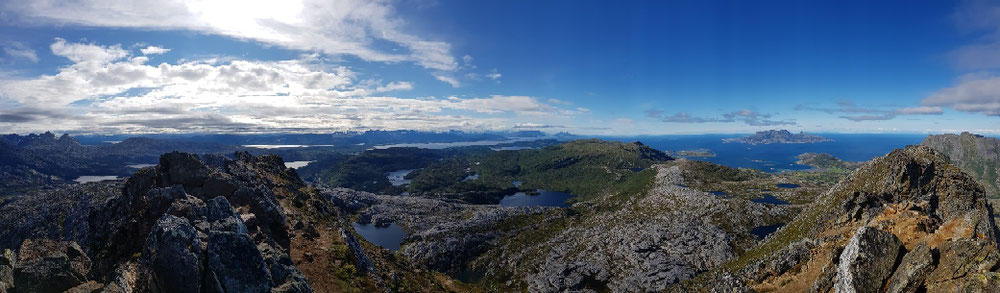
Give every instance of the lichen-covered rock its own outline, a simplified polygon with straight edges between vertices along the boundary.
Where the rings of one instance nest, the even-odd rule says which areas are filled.
[[[62,242],[43,239],[25,240],[18,252],[18,259],[14,267],[14,290],[18,292],[59,293],[86,282],[88,273],[91,265],[91,261],[81,248],[75,242]]]
[[[142,254],[147,260],[150,271],[151,285],[153,291],[165,293],[170,292],[201,292],[202,285],[200,281],[202,274],[202,244],[194,227],[185,219],[170,215],[164,215],[158,222],[149,236]]]
[[[931,250],[929,246],[925,243],[920,243],[913,249],[904,255],[900,264],[891,278],[886,292],[893,293],[910,293],[917,292],[925,279],[930,272],[934,270],[936,263],[935,251]]]
[[[0,292],[5,292],[13,287],[13,278],[14,266],[16,261],[16,257],[14,253],[9,249],[5,249],[1,255],[0,253]]]
[[[272,280],[263,258],[250,237],[244,233],[221,231],[212,231],[208,238],[207,259],[208,267],[226,292],[270,292]]]
[[[93,281],[89,281],[85,283],[69,289],[63,293],[93,293],[104,292],[104,285]]]
[[[854,235],[840,256],[834,288],[837,293],[870,292],[881,291],[882,285],[892,274],[898,257],[902,248],[902,244],[898,238],[891,233],[874,228],[863,226]]]
[[[996,268],[1000,258],[1000,254],[994,241],[982,239],[958,239],[951,241],[947,241],[939,247],[940,253],[940,260],[937,268],[930,273],[925,281],[928,291],[954,291],[963,286],[969,284],[965,279],[981,276]]]

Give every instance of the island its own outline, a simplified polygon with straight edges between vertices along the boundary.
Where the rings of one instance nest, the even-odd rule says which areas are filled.
[[[759,131],[752,135],[744,137],[723,139],[723,143],[743,143],[755,145],[760,144],[787,143],[813,143],[834,141],[832,139],[820,136],[812,135],[801,132],[794,134],[786,130],[769,130],[765,131]]]
[[[681,157],[703,157],[701,158],[710,157],[716,157],[716,154],[709,149],[701,148],[702,149],[690,150],[681,150],[676,152],[675,155]]]

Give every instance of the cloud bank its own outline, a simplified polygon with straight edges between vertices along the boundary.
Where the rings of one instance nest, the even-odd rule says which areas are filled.
[[[139,50],[140,55],[116,45],[109,46],[91,43],[78,43],[56,38],[49,48],[53,54],[71,60],[72,64],[58,69],[58,73],[30,78],[0,80],[0,126],[18,132],[56,129],[100,133],[172,132],[253,132],[332,131],[384,129],[440,130],[445,129],[488,130],[510,129],[515,126],[508,118],[515,116],[524,123],[531,123],[534,118],[555,115],[571,115],[582,113],[587,109],[568,109],[563,105],[534,97],[497,95],[469,98],[452,97],[400,98],[389,94],[413,89],[412,82],[362,79],[359,74],[343,66],[330,66],[318,55],[303,55],[297,59],[268,61],[213,59],[181,61],[170,63],[150,64],[146,55],[170,51],[166,48],[148,47]]]

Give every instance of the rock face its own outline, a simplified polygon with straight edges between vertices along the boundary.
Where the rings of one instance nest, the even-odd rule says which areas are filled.
[[[872,292],[879,291],[885,281],[892,274],[896,259],[900,254],[902,246],[898,238],[891,233],[873,228],[867,227],[861,227],[852,238],[839,257],[840,262],[837,268],[836,282],[834,288],[836,292],[852,293],[857,292]]]
[[[766,219],[779,218],[790,213],[786,206],[765,205],[741,199],[723,198],[687,187],[682,173],[686,163],[654,165],[655,175],[649,183],[649,189],[617,199],[605,198],[578,205],[591,205],[587,215],[568,215],[557,217],[547,214],[524,232],[474,262],[473,267],[482,270],[488,275],[501,275],[501,268],[515,273],[515,280],[524,280],[523,290],[513,286],[507,290],[538,292],[584,291],[641,292],[663,291],[674,284],[694,277],[699,273],[715,268],[734,257],[737,249],[747,249],[751,244],[738,244],[737,239],[757,238],[749,233],[750,228],[771,224]]]
[[[928,136],[921,144],[932,148],[948,156],[952,164],[960,168],[984,186],[987,196],[994,198],[1000,198],[1000,140],[964,132],[959,135],[949,134]]]
[[[123,184],[119,181],[95,184],[88,188],[74,187],[62,191],[15,198],[1,206],[0,211],[14,212],[0,216],[0,235],[15,239],[26,239],[17,251],[18,259],[13,266],[13,292],[61,292],[72,288],[79,293],[102,289],[114,292],[313,292],[304,276],[293,263],[289,255],[290,228],[280,205],[278,192],[287,197],[295,196],[295,190],[304,186],[292,170],[285,168],[280,157],[272,156],[255,157],[245,153],[236,153],[236,161],[212,156],[213,165],[206,165],[198,156],[176,152],[163,155],[157,168],[140,170]],[[0,286],[4,286],[4,263],[0,260]],[[5,242],[0,242],[6,248],[16,248]],[[58,242],[44,238],[70,240]]]
[[[822,196],[783,230],[749,253],[741,261],[748,262],[750,267],[772,260],[794,241],[801,240],[815,241],[816,245],[795,265],[798,269],[767,274],[760,278],[742,278],[743,282],[760,291],[781,291],[844,292],[985,292],[995,290],[1000,252],[997,248],[998,234],[993,215],[981,185],[939,153],[925,146],[911,146],[867,163]]]
[[[37,292],[42,293],[51,292],[58,293],[84,283],[91,266],[91,261],[79,246],[72,242],[60,242],[48,240],[25,240],[19,250],[18,260],[14,266],[13,279],[15,292]]]

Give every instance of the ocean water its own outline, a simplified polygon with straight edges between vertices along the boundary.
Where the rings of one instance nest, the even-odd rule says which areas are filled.
[[[752,168],[770,172],[780,172],[786,170],[804,170],[810,167],[796,164],[797,155],[808,152],[831,154],[845,161],[866,161],[886,154],[895,149],[921,143],[927,135],[921,134],[818,134],[835,140],[828,142],[797,144],[762,144],[754,145],[738,143],[722,143],[724,138],[740,137],[745,135],[675,135],[628,137],[603,137],[607,139],[625,142],[639,141],[658,150],[674,152],[682,150],[707,149],[715,153],[717,157],[690,158],[738,168]]]

